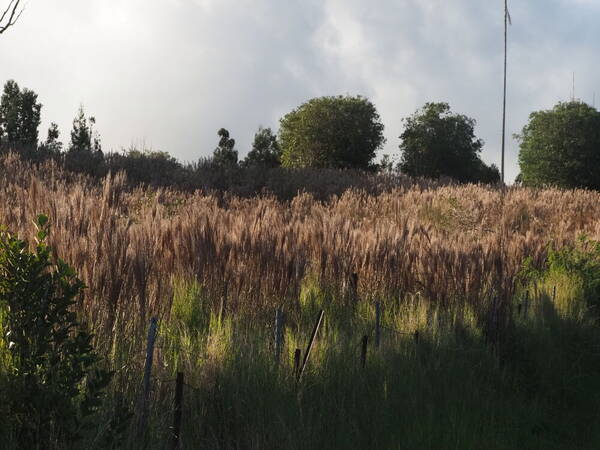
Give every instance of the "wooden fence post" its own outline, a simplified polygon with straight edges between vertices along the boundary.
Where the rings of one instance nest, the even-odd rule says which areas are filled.
[[[368,336],[364,335],[362,339],[361,363],[363,370],[366,366],[367,352],[368,340]]]
[[[278,308],[276,311],[274,336],[275,342],[275,361],[278,366],[280,362],[281,353],[283,345],[283,312],[281,308]]]
[[[376,302],[375,307],[375,344],[376,348],[379,348],[380,344],[380,338],[381,316],[381,307],[380,302]]]
[[[296,349],[294,355],[294,376],[299,379],[300,369],[301,353],[301,349],[297,348]]]
[[[308,360],[316,339],[316,336],[320,327],[325,311],[321,310],[312,332],[310,340],[304,356],[303,362],[298,377],[298,381],[300,381],[306,367]]]
[[[144,436],[146,427],[148,411],[148,407],[151,384],[151,373],[153,360],[154,346],[156,338],[157,328],[157,318],[153,317],[150,322],[147,339],[147,347],[145,364],[142,396],[141,405],[141,410],[139,424],[139,430],[140,436]]]
[[[221,299],[219,311],[218,321],[219,325],[222,325],[226,310],[226,304],[227,302],[226,297],[223,296]]]
[[[556,284],[553,288],[553,292],[552,297],[553,302],[557,301],[556,300],[556,295],[557,291]]]
[[[351,300],[355,303],[358,301],[358,274],[354,272],[351,275],[349,282]]]
[[[179,450],[180,435],[181,429],[182,407],[184,376],[183,372],[177,372],[176,387],[174,403],[174,418],[172,432],[172,441],[171,450]]]

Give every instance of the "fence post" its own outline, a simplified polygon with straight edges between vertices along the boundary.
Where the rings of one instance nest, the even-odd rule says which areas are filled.
[[[275,340],[275,361],[277,365],[279,365],[282,348],[283,340],[283,312],[281,308],[278,308],[276,311],[274,336]]]
[[[355,303],[358,301],[358,295],[357,291],[358,287],[358,274],[354,272],[351,275],[349,282],[351,300]]]
[[[364,335],[362,339],[361,363],[363,370],[366,366],[367,352],[368,340],[368,336]]]
[[[557,301],[556,300],[556,291],[557,293],[556,284],[553,288],[553,292],[552,297],[553,302]]]
[[[298,381],[300,381],[305,369],[317,335],[319,329],[325,312],[321,310],[312,332],[310,340],[304,356],[303,362],[300,371],[298,375]]]
[[[417,329],[414,333],[414,340],[417,345],[419,341],[419,332]]]
[[[172,432],[172,444],[171,446],[172,450],[176,450],[179,449],[179,444],[181,428],[182,408],[183,390],[184,380],[184,376],[183,372],[177,372],[176,387],[174,403],[174,418]]]
[[[524,315],[527,316],[529,304],[530,295],[530,291],[528,290],[526,290],[525,294],[524,311]]]
[[[302,349],[296,348],[294,355],[294,376],[299,379],[300,370],[301,350]]]
[[[375,307],[375,344],[376,348],[379,348],[380,344],[380,337],[381,315],[381,307],[380,302],[376,302]]]
[[[150,322],[147,339],[147,347],[144,374],[142,398],[141,403],[141,411],[139,423],[139,430],[140,436],[144,436],[147,421],[149,397],[151,385],[151,373],[153,360],[154,346],[156,338],[157,328],[157,318],[153,317]]]
[[[219,315],[218,319],[219,325],[222,325],[225,314],[226,308],[226,298],[224,295],[221,299],[219,311]]]

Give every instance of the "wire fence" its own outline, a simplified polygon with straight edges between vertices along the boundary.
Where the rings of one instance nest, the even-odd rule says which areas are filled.
[[[390,336],[407,341],[412,341],[415,348],[419,348],[427,334],[424,329],[405,330],[386,320],[382,313],[380,305],[376,304],[374,316],[368,317],[360,313],[358,317],[362,322],[357,333],[351,332],[334,341],[323,336],[317,338],[325,311],[321,311],[310,338],[303,353],[300,348],[295,349],[293,363],[291,356],[294,345],[287,345],[290,357],[288,366],[299,388],[302,376],[307,364],[316,339],[321,342],[321,349],[339,351],[347,350],[354,354],[359,354],[358,362],[363,369],[366,367],[369,344],[377,349],[383,344],[389,346],[398,341],[389,338]],[[145,351],[138,338],[133,336],[120,338],[120,342],[132,348],[138,345],[140,354],[146,353],[146,359],[143,388],[139,391],[143,399],[139,403],[141,409],[136,413],[142,418],[147,416],[151,390],[147,388],[153,384],[160,386],[169,386],[169,395],[173,394],[170,388],[174,387],[173,407],[174,426],[169,427],[174,448],[178,448],[181,419],[183,388],[199,394],[206,394],[206,390],[185,379],[181,367],[170,368],[172,374],[173,368],[178,370],[176,379],[165,375],[166,365],[159,371],[152,372],[153,355],[156,350],[171,354],[176,353],[184,355],[193,361],[200,362],[208,360],[209,356],[202,345],[187,345],[177,341],[175,336],[160,332],[156,319],[152,319]],[[271,331],[269,341],[275,362],[279,367],[281,354],[286,346],[284,340],[285,328],[282,309],[278,309],[275,320],[265,327]],[[470,353],[482,351],[481,347],[443,345],[443,351]],[[533,301],[528,295],[518,305],[518,316],[522,317],[523,313],[527,314],[527,309]],[[476,326],[462,323],[457,329],[474,331]],[[125,370],[131,365],[125,364],[114,371],[118,373]],[[556,288],[552,295],[556,297]]]

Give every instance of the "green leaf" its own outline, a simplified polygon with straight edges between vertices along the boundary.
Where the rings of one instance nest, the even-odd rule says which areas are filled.
[[[48,223],[48,216],[47,216],[43,214],[39,214],[36,221],[37,226],[41,229],[45,227]]]

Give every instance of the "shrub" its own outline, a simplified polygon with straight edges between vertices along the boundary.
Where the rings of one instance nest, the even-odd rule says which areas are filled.
[[[100,368],[100,359],[92,347],[92,335],[77,320],[72,308],[84,288],[73,269],[60,259],[53,261],[51,250],[45,242],[49,231],[46,216],[39,216],[36,223],[38,229],[34,251],[30,252],[26,242],[5,231],[0,234],[0,326],[2,334],[3,376],[6,387],[2,408],[3,416],[9,423],[8,427],[17,448],[66,448],[83,437],[92,417],[99,407],[112,374]]]

